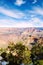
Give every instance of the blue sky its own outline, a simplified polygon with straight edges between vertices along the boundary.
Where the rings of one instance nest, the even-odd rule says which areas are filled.
[[[23,27],[43,27],[43,0],[0,0],[0,27],[20,27],[18,28]]]

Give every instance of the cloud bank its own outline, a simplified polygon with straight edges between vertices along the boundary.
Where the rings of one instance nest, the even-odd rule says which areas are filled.
[[[9,16],[9,20],[8,18],[0,19],[0,27],[19,27],[17,28],[25,27],[23,28],[28,27],[43,27],[43,19],[39,18],[38,15],[43,16],[43,9],[39,8],[35,8],[34,6],[33,10],[28,10],[23,12],[18,10],[9,10],[2,7],[0,7],[0,13],[5,15],[6,17]]]
[[[0,13],[1,13],[7,16],[19,19],[22,18],[23,18],[24,14],[21,12],[17,10],[11,11],[12,10],[8,10],[2,7],[0,7]]]

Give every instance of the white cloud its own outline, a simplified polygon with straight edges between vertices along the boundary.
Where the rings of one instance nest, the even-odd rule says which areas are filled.
[[[25,27],[43,27],[43,21],[39,17],[36,17],[37,14],[43,15],[43,10],[39,8],[34,8],[34,10],[31,11],[28,11],[26,12],[24,11],[24,13],[20,11],[14,10],[14,11],[7,10],[3,8],[0,8],[0,11],[1,13],[6,15],[10,17],[17,18],[17,19],[21,19],[21,20],[9,19],[9,20],[8,19],[0,19],[0,27],[18,27],[18,28],[24,27],[25,28]],[[31,18],[29,19],[29,17]],[[25,19],[23,20],[23,18]],[[31,17],[30,17],[31,16]],[[28,17],[28,18],[27,17]],[[26,19],[26,20],[25,20]]]
[[[30,27],[34,24],[32,24],[28,23],[30,22],[22,21],[18,22],[14,20],[7,20],[3,19],[3,21],[1,18],[0,23],[0,27],[19,27],[17,28],[25,27],[23,28],[31,26]]]
[[[18,22],[18,21],[11,19],[8,20],[7,18],[7,20],[5,19],[2,20],[1,18],[0,23],[0,27],[14,27],[18,28],[16,27],[20,28],[33,27],[43,27],[43,23],[41,19],[40,21],[40,19],[35,17],[36,18],[33,18],[27,21],[25,20],[26,21],[22,21],[22,20]]]
[[[9,27],[9,26],[14,24],[13,20],[4,19],[0,19],[0,27]],[[12,24],[12,22],[13,22],[13,23]]]
[[[33,27],[43,27],[43,21],[40,19],[36,17],[32,18],[30,21],[30,23],[33,24]]]
[[[30,13],[34,15],[39,15],[43,16],[43,9],[38,7],[33,7],[33,10],[27,11]]]
[[[31,3],[35,4],[37,1],[38,0],[35,0]]]
[[[19,19],[22,19],[24,17],[24,13],[22,13],[22,12],[17,10],[11,11],[4,8],[0,7],[0,13],[1,13],[8,16]]]
[[[20,6],[23,4],[27,3],[26,2],[22,0],[15,0],[17,1],[13,4]]]
[[[35,7],[34,9],[37,14],[43,15],[43,9],[41,8],[37,8]]]

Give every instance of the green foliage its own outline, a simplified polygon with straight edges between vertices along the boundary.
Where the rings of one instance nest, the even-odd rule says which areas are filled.
[[[31,50],[31,58],[34,65],[36,64],[37,65],[41,65],[39,61],[40,60],[43,59],[43,55],[42,57],[43,51],[43,46],[42,45],[37,43],[37,44],[34,45]],[[40,58],[41,58],[42,59],[40,59]]]
[[[39,65],[39,64],[41,65],[40,63],[41,61],[39,60],[39,57],[40,57],[39,54],[43,54],[43,46],[38,44],[38,43],[35,43],[35,45],[32,48],[31,51],[29,50],[28,46],[25,46],[25,45],[24,46],[22,42],[18,42],[15,44],[12,42],[9,43],[8,47],[6,49],[2,49],[1,47],[0,52],[2,51],[1,55],[3,57],[4,60],[9,62],[9,63],[8,65],[20,65],[21,63],[24,63],[26,65],[26,64],[29,65],[32,61],[34,65],[36,64],[36,65]],[[38,56],[39,56],[39,57]],[[42,61],[43,62],[43,61]]]
[[[4,48],[0,48],[0,55],[4,52],[6,52],[6,49]]]
[[[14,50],[14,46],[15,46],[13,42],[10,42],[7,49],[10,49],[8,50],[13,51]]]
[[[6,52],[1,54],[2,57],[4,58],[5,61],[7,59],[8,62],[9,62],[9,65],[20,65],[22,63],[26,64],[26,63],[29,63],[30,62],[30,52],[29,50],[28,47],[26,47],[25,45],[24,46],[22,42],[19,42],[15,44],[10,42],[9,46],[8,46],[8,48],[6,49]],[[3,57],[4,56],[4,57]]]
[[[32,53],[34,54],[38,54],[43,53],[43,46],[41,44],[37,44],[33,46],[31,50]]]
[[[43,65],[43,60],[39,60],[40,65]]]

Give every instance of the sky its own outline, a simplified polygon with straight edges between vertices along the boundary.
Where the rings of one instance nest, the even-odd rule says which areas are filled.
[[[25,27],[23,28],[28,27],[43,27],[43,0],[0,0],[0,27],[19,27],[17,28]]]

